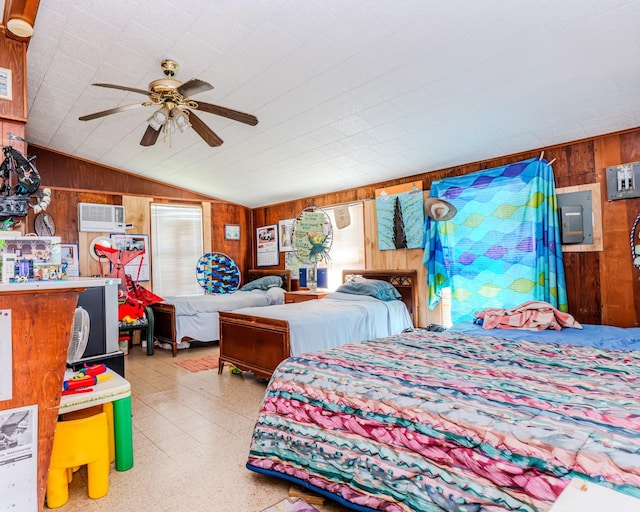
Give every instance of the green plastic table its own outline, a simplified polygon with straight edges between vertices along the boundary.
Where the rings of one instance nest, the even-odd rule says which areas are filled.
[[[111,402],[113,406],[115,463],[116,471],[127,471],[133,467],[132,413],[131,408],[131,387],[129,382],[108,367],[105,373],[109,378],[101,381],[96,384],[91,392],[87,392],[67,395],[62,395],[59,410],[59,415]],[[68,370],[65,374],[65,381],[74,375],[74,371]]]

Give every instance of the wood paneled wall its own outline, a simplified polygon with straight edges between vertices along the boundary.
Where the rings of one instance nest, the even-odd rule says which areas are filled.
[[[640,271],[633,266],[630,254],[629,233],[640,207],[640,198],[607,202],[605,171],[608,166],[640,160],[640,128],[555,147],[540,148],[522,153],[406,177],[395,180],[250,210],[245,207],[205,196],[37,147],[31,147],[28,153],[38,155],[37,165],[42,177],[42,184],[53,189],[52,203],[48,210],[56,222],[58,234],[68,243],[78,243],[77,202],[90,202],[112,204],[126,204],[128,222],[134,222],[136,232],[148,232],[147,207],[151,201],[178,203],[205,203],[210,210],[210,246],[207,250],[224,252],[232,257],[244,272],[255,265],[254,228],[295,217],[302,208],[314,205],[322,207],[358,201],[365,202],[365,240],[367,268],[418,269],[421,281],[420,300],[418,312],[419,326],[441,319],[438,311],[430,311],[427,306],[421,250],[378,251],[374,200],[376,188],[421,180],[426,191],[433,180],[465,174],[539,156],[544,149],[544,158],[553,160],[557,188],[595,183],[600,186],[602,198],[603,252],[568,252],[564,254],[570,312],[580,321],[586,323],[604,323],[621,326],[638,326],[640,311]],[[237,241],[224,240],[224,224],[238,224],[241,228],[241,239]],[[33,217],[28,218],[28,230],[33,230]]]
[[[224,252],[235,260],[244,274],[251,266],[251,238],[243,234],[251,232],[251,210],[243,206],[231,203],[118,170],[35,146],[29,146],[28,154],[37,156],[36,165],[42,180],[41,188],[48,187],[52,189],[52,201],[47,211],[53,218],[56,224],[56,236],[60,236],[64,243],[78,243],[82,275],[93,275],[101,273],[99,263],[88,256],[88,247],[93,238],[107,233],[78,233],[77,206],[79,202],[125,205],[126,221],[133,224],[132,233],[150,234],[150,213],[149,206],[152,202],[178,204],[200,204],[203,209],[205,244],[205,252]],[[224,240],[224,224],[239,224],[243,235],[239,241]],[[32,232],[34,216],[31,212],[27,218],[27,231]]]
[[[608,324],[626,327],[640,325],[640,271],[633,266],[630,252],[629,233],[635,219],[640,212],[640,199],[635,198],[610,202],[606,200],[606,167],[623,163],[640,161],[640,128],[557,146],[542,148],[474,163],[414,175],[395,180],[269,206],[252,210],[254,226],[274,224],[279,220],[295,217],[300,210],[311,205],[322,207],[356,201],[365,201],[365,236],[367,268],[376,269],[386,268],[417,269],[424,276],[421,250],[378,251],[375,224],[375,208],[367,206],[375,197],[375,189],[422,180],[424,190],[429,189],[432,181],[457,176],[537,157],[544,151],[544,157],[553,163],[556,188],[595,183],[600,185],[602,200],[603,242],[604,251],[600,252],[566,252],[564,258],[570,312],[582,323]],[[426,287],[423,281],[420,289],[419,325],[439,320],[439,312],[427,310]]]
[[[13,131],[13,133],[22,136],[24,135],[24,123],[26,123],[27,113],[26,76],[26,56],[27,46],[25,42],[20,41],[6,37],[4,37],[4,29],[0,29],[0,36],[3,42],[0,46],[0,67],[11,70],[12,79],[12,100],[0,99],[0,118],[4,120],[17,121],[23,127],[19,132]],[[3,130],[2,135],[3,145],[8,145],[7,132],[12,130]]]

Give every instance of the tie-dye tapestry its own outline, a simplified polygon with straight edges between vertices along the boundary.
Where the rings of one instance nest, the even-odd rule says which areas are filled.
[[[438,303],[442,288],[451,287],[453,322],[474,319],[474,312],[487,308],[513,307],[530,300],[547,302],[562,311],[567,311],[567,297],[557,212],[557,202],[552,168],[546,160],[532,159],[522,162],[454,178],[432,182],[430,196],[447,200],[457,208],[457,214],[450,221],[438,222],[426,217],[424,264],[427,268],[430,308]]]

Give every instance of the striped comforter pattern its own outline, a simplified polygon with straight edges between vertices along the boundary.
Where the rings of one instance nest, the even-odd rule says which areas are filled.
[[[293,357],[283,362],[271,378],[254,431],[247,468],[292,480],[360,510],[409,511],[547,511],[573,476],[595,481],[640,498],[640,353],[470,336],[462,334],[419,331]]]

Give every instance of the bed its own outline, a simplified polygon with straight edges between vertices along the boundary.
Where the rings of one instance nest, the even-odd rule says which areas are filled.
[[[220,346],[219,373],[222,373],[226,362],[243,371],[251,370],[257,377],[269,378],[278,364],[289,356],[312,350],[317,350],[350,342],[396,333],[413,326],[417,304],[417,272],[410,270],[344,270],[343,275],[343,284],[355,277],[392,284],[401,300],[385,301],[370,297],[335,292],[322,299],[257,309],[249,308],[220,313]]]
[[[164,302],[151,305],[154,316],[154,337],[161,343],[167,343],[171,345],[174,358],[177,353],[178,345],[182,342],[210,342],[219,340],[219,311],[223,311],[250,306],[264,306],[283,302],[283,293],[279,296],[272,291],[262,290],[243,291],[239,290],[233,293],[225,294],[212,294],[189,297],[166,297]],[[274,270],[252,269],[248,271],[248,282],[254,282],[259,279],[271,276],[279,276],[282,280],[282,289],[289,292],[291,288],[290,271],[278,269]]]
[[[289,480],[356,510],[411,511],[547,511],[572,478],[577,477],[640,498],[640,351],[604,349],[611,334],[595,326],[585,326],[598,347],[539,341],[545,333],[533,333],[538,341],[524,341],[529,332],[498,332],[416,331],[288,358],[272,375],[252,437],[247,467],[253,471]],[[634,349],[640,341],[640,328],[623,333]]]

